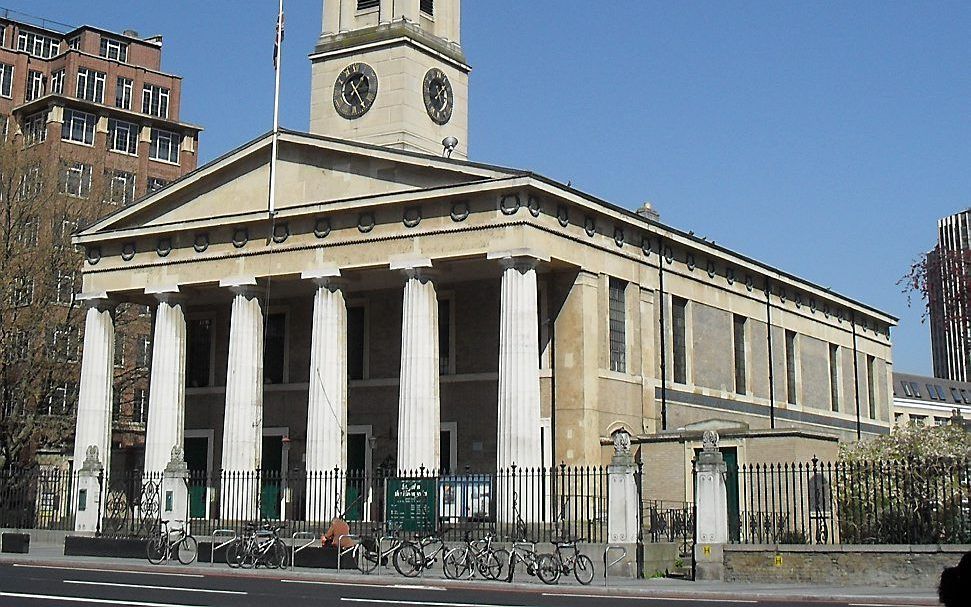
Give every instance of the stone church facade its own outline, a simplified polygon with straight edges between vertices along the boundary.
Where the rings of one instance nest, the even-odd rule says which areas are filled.
[[[213,471],[364,469],[492,470],[509,466],[600,465],[609,461],[611,432],[627,429],[649,467],[653,458],[682,471],[703,428],[717,428],[741,460],[832,452],[836,441],[888,432],[890,427],[891,315],[663,223],[650,211],[633,212],[531,172],[466,161],[468,68],[459,43],[459,2],[330,1],[325,4],[325,29],[314,55],[311,133],[280,131],[275,215],[267,212],[272,134],[256,139],[77,234],[74,241],[85,249],[82,299],[88,303],[75,457],[79,463],[90,444],[109,455],[114,304],[150,304],[155,311],[145,470],[162,471],[174,446],[183,445],[191,469]],[[451,158],[442,154],[442,139],[457,137]]]

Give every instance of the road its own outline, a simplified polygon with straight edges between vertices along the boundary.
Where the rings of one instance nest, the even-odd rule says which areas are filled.
[[[294,607],[311,606],[369,607],[375,605],[414,607],[581,607],[593,605],[655,607],[711,607],[715,605],[772,607],[776,606],[853,607],[860,605],[897,605],[892,600],[881,603],[858,603],[745,598],[739,595],[692,597],[682,595],[665,597],[662,590],[641,591],[637,596],[630,596],[631,589],[620,590],[591,587],[554,587],[538,586],[534,589],[508,588],[499,583],[444,583],[440,580],[408,581],[352,577],[345,581],[311,579],[282,572],[273,575],[216,569],[210,572],[197,569],[181,572],[160,568],[153,570],[141,567],[51,564],[6,562],[0,565],[0,607],[73,607],[105,605],[140,607]]]

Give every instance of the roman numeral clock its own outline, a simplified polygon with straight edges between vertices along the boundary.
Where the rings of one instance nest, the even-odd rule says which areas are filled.
[[[372,68],[365,63],[352,63],[342,70],[335,83],[333,96],[335,108],[340,115],[348,119],[355,119],[365,114],[372,106],[377,96],[378,86],[377,76]]]

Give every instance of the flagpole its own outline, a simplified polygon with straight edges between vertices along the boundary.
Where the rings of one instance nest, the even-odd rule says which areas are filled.
[[[283,13],[283,0],[279,0],[279,8],[276,35],[275,80],[274,109],[272,139],[272,147],[270,169],[269,196],[269,214],[271,218],[276,214],[275,204],[276,188],[276,168],[278,156],[279,107],[280,87],[280,76],[282,61]]]

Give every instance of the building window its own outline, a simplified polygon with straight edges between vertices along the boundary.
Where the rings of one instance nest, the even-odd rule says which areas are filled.
[[[92,174],[92,166],[84,163],[68,163],[63,165],[61,183],[61,192],[68,195],[86,199],[90,194]]]
[[[29,102],[44,96],[46,93],[46,77],[42,72],[29,70],[26,86],[25,101]]]
[[[96,118],[93,114],[72,110],[64,109],[64,121],[62,129],[62,140],[90,145],[93,145],[96,122]]]
[[[0,63],[0,95],[7,98],[12,98],[12,81],[14,66],[3,63]]]
[[[357,10],[367,10],[379,7],[380,0],[357,0]]]
[[[0,140],[6,142],[8,138],[9,130],[9,116],[4,115],[0,115]]]
[[[447,298],[438,299],[438,329],[439,351],[439,373],[442,375],[448,375],[451,371],[451,300]]]
[[[116,107],[127,110],[131,110],[132,99],[133,95],[133,80],[123,77],[118,77],[116,84],[116,98],[115,103]]]
[[[922,427],[926,426],[926,422],[927,416],[925,415],[917,415],[911,414],[910,419],[914,424],[914,425],[918,427]]]
[[[12,285],[11,298],[11,305],[15,307],[21,307],[31,305],[33,301],[34,287],[34,283],[33,278],[21,276],[15,278]]]
[[[128,44],[120,41],[104,37],[102,37],[100,47],[100,56],[104,57],[110,60],[115,60],[126,64],[128,57]]]
[[[78,221],[65,219],[60,222],[60,232],[57,236],[58,244],[69,244],[71,235],[78,230],[79,226]]]
[[[105,73],[85,68],[79,68],[77,78],[77,98],[97,103],[103,103],[106,77]]]
[[[21,224],[16,230],[15,235],[15,240],[25,249],[33,248],[37,243],[38,236],[39,222],[36,217],[26,217]]]
[[[68,271],[58,270],[56,274],[56,284],[55,303],[63,305],[69,305],[73,302],[76,284],[76,272],[72,271]]]
[[[162,188],[169,182],[160,178],[154,177],[149,177],[147,183],[147,192],[150,193]]]
[[[76,36],[70,39],[69,39],[67,43],[69,48],[75,50],[79,50],[81,46],[81,36]]]
[[[30,146],[35,144],[45,142],[47,133],[47,111],[37,113],[24,118],[23,129],[26,146]]]
[[[147,335],[139,335],[136,340],[135,365],[140,368],[146,368],[150,365],[151,357],[151,341]]]
[[[866,364],[869,418],[876,419],[877,415],[876,403],[875,364],[875,357],[868,355],[866,359]],[[912,383],[912,387],[916,388],[918,386]],[[919,391],[916,396],[920,396]]]
[[[347,326],[348,378],[352,380],[360,380],[365,378],[366,329],[366,308],[362,306],[348,306],[347,311]]]
[[[187,356],[186,379],[188,387],[206,387],[210,385],[211,354],[212,344],[212,319],[195,319],[187,322]]]
[[[137,156],[137,148],[139,137],[139,125],[132,123],[113,119],[109,119],[108,124],[109,134],[108,132],[109,146],[110,150]]]
[[[830,398],[831,410],[835,412],[839,411],[840,392],[839,379],[839,347],[834,344],[829,344],[829,366],[830,388]]]
[[[673,381],[677,383],[687,384],[686,331],[686,322],[687,300],[677,297],[672,297],[672,325]]]
[[[911,387],[909,382],[905,381],[902,381],[901,383],[904,390],[905,396],[909,397],[913,397],[914,395]]]
[[[19,191],[19,196],[21,200],[27,200],[41,195],[43,191],[43,177],[39,165],[34,164],[26,167],[22,176]]]
[[[63,326],[54,328],[52,335],[52,340],[51,344],[53,353],[58,356],[69,362],[76,362],[78,358],[81,332],[80,327]]]
[[[785,358],[786,372],[787,402],[790,404],[797,404],[796,385],[796,332],[785,330]]]
[[[47,401],[47,407],[41,407],[40,414],[51,415],[69,415],[73,413],[77,402],[78,388],[77,383],[69,382],[68,383],[52,386]]]
[[[117,422],[121,417],[122,393],[121,386],[115,385],[112,391],[112,419]]]
[[[132,420],[134,423],[143,424],[147,424],[149,402],[147,389],[142,388],[135,388],[135,395],[133,403]]]
[[[135,198],[135,176],[133,173],[117,170],[107,170],[106,175],[105,201],[114,204],[127,205],[132,203]]]
[[[264,329],[264,384],[283,384],[286,380],[285,366],[286,352],[286,330],[287,318],[285,313],[271,313],[266,318],[266,325]]]
[[[169,89],[153,85],[145,84],[143,88],[142,113],[163,118],[168,118]]]
[[[625,296],[627,283],[622,280],[610,277],[608,283],[608,337],[610,370],[622,373],[626,371],[626,300]]]
[[[52,57],[58,53],[60,44],[58,39],[27,31],[20,31],[18,38],[18,50],[23,51],[35,56],[46,59]]]
[[[7,362],[22,361],[28,360],[32,351],[30,347],[30,338],[28,332],[24,331],[17,331],[10,334],[11,341],[8,349],[4,352],[4,356]]]
[[[434,14],[434,0],[420,0],[420,10],[428,15],[433,16]]]
[[[123,367],[125,363],[125,334],[121,332],[116,332],[115,335],[114,364],[115,367]]]
[[[179,163],[179,147],[181,142],[181,138],[178,134],[157,129],[152,129],[150,152],[149,157],[154,160],[158,160],[175,164]]]
[[[53,72],[51,76],[51,93],[56,94],[63,94],[64,89],[65,75],[66,74],[65,69],[62,68]]]
[[[745,351],[746,335],[746,317],[739,315],[733,315],[733,322],[734,355],[735,375],[735,388],[737,394],[744,395],[747,393],[746,377],[746,355]]]
[[[936,426],[944,426],[948,425],[949,419],[944,417],[935,416],[934,418],[934,422]]]
[[[935,384],[933,387],[934,391],[936,391],[937,399],[943,401],[946,399],[942,386]],[[929,386],[929,390],[932,388]]]

